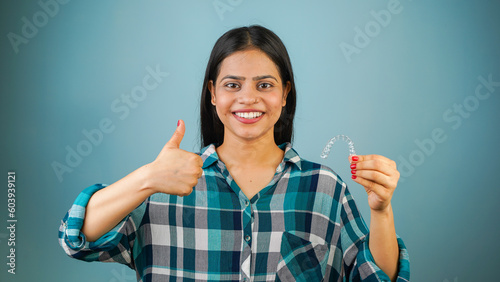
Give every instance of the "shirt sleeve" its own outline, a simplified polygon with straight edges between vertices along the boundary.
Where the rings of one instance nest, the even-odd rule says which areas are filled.
[[[369,231],[348,189],[344,184],[345,188],[343,197],[341,197],[341,227],[340,242],[343,253],[343,264],[344,274],[346,278],[344,281],[391,281],[389,277],[375,264],[374,259],[371,253],[368,245]],[[408,252],[401,238],[397,236],[399,251],[398,276],[396,281],[400,282],[409,281],[410,271],[409,257]]]
[[[62,247],[68,256],[81,260],[86,261],[118,262],[126,265],[133,269],[135,268],[133,256],[133,249],[137,231],[145,212],[145,201],[140,205],[111,230],[94,242],[87,242],[85,236],[81,231],[85,216],[85,209],[92,195],[99,190],[108,186],[104,184],[95,184],[84,189],[78,196],[70,209],[62,220],[59,230],[59,242]]]

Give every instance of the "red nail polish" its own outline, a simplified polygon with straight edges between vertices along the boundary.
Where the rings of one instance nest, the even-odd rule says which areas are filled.
[[[356,179],[358,177],[356,175],[352,175],[352,179]]]
[[[353,174],[356,174],[356,170],[351,170],[352,175]]]
[[[180,124],[180,120],[178,120],[177,124],[177,128]]]
[[[352,169],[356,169],[356,164],[351,164],[350,167]]]
[[[359,157],[357,156],[353,156],[352,159],[354,161],[358,161],[359,159]]]

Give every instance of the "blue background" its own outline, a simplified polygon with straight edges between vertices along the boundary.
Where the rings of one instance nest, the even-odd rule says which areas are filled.
[[[500,243],[498,221],[500,192],[497,179],[499,154],[500,86],[494,86],[488,98],[473,98],[481,77],[500,82],[500,5],[498,1],[400,1],[397,11],[381,26],[370,11],[387,10],[389,1],[270,1],[257,0],[121,1],[75,1],[51,6],[52,15],[48,15],[37,1],[8,1],[0,3],[1,93],[1,171],[4,181],[0,194],[0,281],[135,281],[135,273],[123,265],[82,262],[68,258],[58,244],[57,234],[60,221],[80,191],[93,183],[112,183],[144,164],[153,161],[174,130],[178,119],[186,120],[186,132],[181,149],[199,151],[198,106],[205,67],[213,44],[226,30],[243,25],[261,24],[276,32],[287,46],[294,67],[298,97],[294,146],[302,157],[329,165],[346,180],[365,218],[369,221],[369,210],[364,189],[349,179],[347,144],[335,144],[329,158],[323,161],[319,156],[327,141],[336,134],[346,134],[355,142],[357,154],[381,154],[397,161],[402,176],[393,198],[397,232],[404,240],[410,252],[412,281],[492,281],[498,276]],[[115,129],[104,136],[77,165],[59,179],[52,166],[53,161],[66,165],[67,146],[74,149],[86,138],[81,131],[98,128],[102,119],[110,119]],[[114,101],[141,84],[148,66],[154,67],[170,74],[123,118],[111,108]],[[7,274],[7,173],[10,169],[16,171],[16,275]],[[23,43],[12,44],[8,35],[23,36],[23,17],[40,25]],[[357,49],[350,56],[341,49],[346,43]],[[366,34],[365,43],[357,35],[356,27]],[[432,142],[433,131],[441,132],[441,136]],[[484,86],[479,92],[486,96],[488,89]],[[462,115],[453,108],[462,106]]]

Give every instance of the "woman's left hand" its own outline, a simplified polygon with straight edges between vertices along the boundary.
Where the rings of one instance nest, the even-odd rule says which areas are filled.
[[[390,205],[391,199],[398,182],[400,175],[399,171],[397,170],[396,163],[392,160],[380,155],[357,155],[348,157],[351,164],[352,179],[363,186],[367,192],[369,205],[372,211],[385,211]]]

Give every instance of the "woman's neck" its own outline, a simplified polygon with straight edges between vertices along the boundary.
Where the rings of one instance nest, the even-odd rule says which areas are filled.
[[[264,138],[256,140],[246,141],[248,140],[241,140],[230,138],[225,138],[223,144],[216,149],[219,157],[225,164],[228,167],[246,167],[265,166],[270,165],[276,167],[282,160],[285,152],[279,148],[275,143],[274,138]]]

